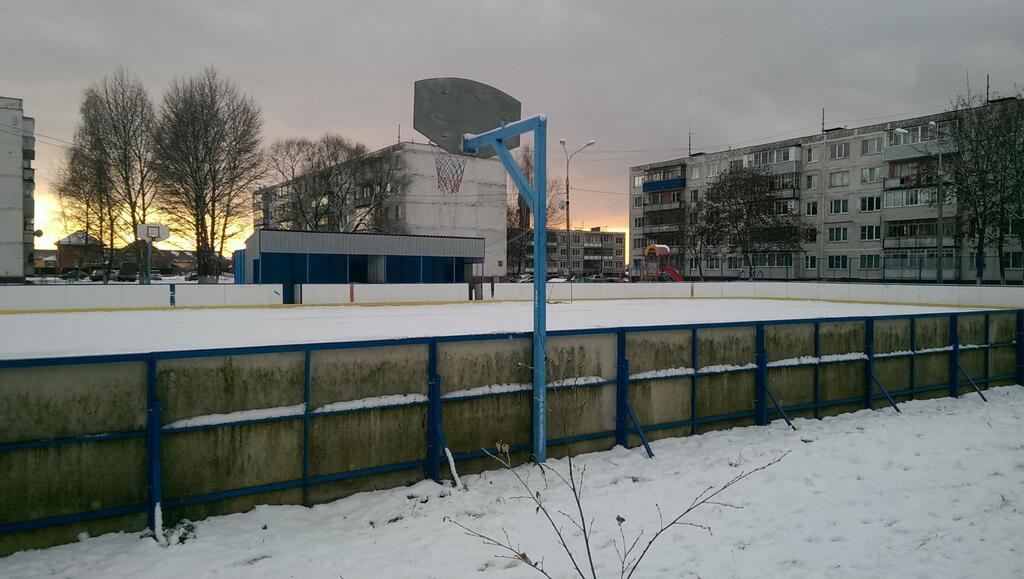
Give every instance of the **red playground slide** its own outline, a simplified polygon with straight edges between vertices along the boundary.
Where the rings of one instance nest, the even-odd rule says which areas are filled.
[[[663,272],[667,273],[674,281],[679,282],[683,282],[684,280],[683,276],[672,266],[667,264],[663,266]]]

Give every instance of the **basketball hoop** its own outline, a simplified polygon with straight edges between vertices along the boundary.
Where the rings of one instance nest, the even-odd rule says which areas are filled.
[[[453,155],[439,149],[434,153],[437,182],[437,191],[447,194],[455,194],[459,192],[464,173],[466,162],[466,157],[461,155]]]

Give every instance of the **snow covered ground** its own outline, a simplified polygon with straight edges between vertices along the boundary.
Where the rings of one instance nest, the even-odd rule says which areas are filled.
[[[820,420],[797,420],[797,433],[778,423],[655,442],[653,461],[638,450],[617,449],[578,457],[576,464],[586,466],[584,506],[595,521],[594,543],[598,576],[618,577],[619,562],[612,544],[619,536],[615,516],[623,516],[626,536],[644,530],[647,538],[658,527],[657,503],[668,517],[682,509],[700,491],[789,452],[780,463],[729,488],[719,499],[740,509],[712,506],[691,516],[688,521],[712,527],[713,535],[694,527],[673,527],[651,550],[635,577],[1024,577],[1024,434],[1024,388],[1013,386],[991,390],[988,405],[975,396],[904,403],[902,416],[890,410],[866,411]],[[513,498],[522,494],[510,472],[495,471],[461,478],[469,490],[454,490],[425,481],[410,487],[361,494],[310,509],[294,506],[259,507],[251,512],[207,519],[195,525],[194,539],[165,548],[135,534],[112,534],[46,550],[17,553],[0,561],[0,577],[327,577],[362,578],[541,577],[520,563],[495,557],[499,552],[466,535],[446,518],[500,538],[505,530],[513,543],[557,577],[570,577],[573,571],[532,502]],[[546,485],[534,467],[519,467],[553,510],[572,510],[571,496],[549,476]],[[579,535],[561,522],[575,552],[583,552]],[[565,461],[549,461],[564,472]]]
[[[532,327],[532,304],[523,302],[436,305],[218,309],[14,314],[0,315],[0,359],[305,343],[427,336],[530,331]],[[940,312],[954,308],[802,301],[734,299],[620,300],[555,303],[548,306],[548,329],[569,329],[690,323]]]

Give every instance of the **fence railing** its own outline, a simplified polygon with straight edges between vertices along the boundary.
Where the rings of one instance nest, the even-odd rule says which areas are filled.
[[[0,360],[0,392],[10,414],[34,410],[17,402],[48,396],[44,388],[71,389],[76,377],[94,375],[137,428],[114,430],[88,426],[88,403],[104,394],[85,389],[63,410],[45,400],[34,409],[49,408],[54,426],[44,435],[25,440],[15,424],[0,433],[0,535],[144,514],[148,528],[160,527],[164,512],[216,502],[223,508],[198,513],[242,511],[253,503],[236,500],[258,495],[269,502],[314,504],[357,490],[444,476],[444,450],[450,446],[456,464],[482,458],[504,432],[511,434],[511,452],[529,452],[529,384],[480,384],[481,376],[517,374],[515,359],[528,359],[529,334],[509,333],[348,342],[13,360]],[[548,386],[556,405],[560,391],[588,391],[586,428],[547,440],[549,446],[583,443],[647,447],[647,436],[678,436],[741,424],[767,424],[770,420],[798,415],[809,417],[892,404],[920,396],[959,394],[996,383],[1024,383],[1024,311],[981,310],[951,313],[807,319],[552,331],[551,363],[563,364]],[[227,398],[263,383],[263,398],[279,404],[203,415],[203,395],[214,388],[190,371],[223,361],[215,370]],[[101,485],[86,489],[74,481],[97,475],[89,460],[117,460],[131,481],[109,481],[110,497]],[[118,375],[131,385],[141,371],[145,397],[119,394]],[[389,391],[358,392],[361,381],[388,380],[389,373],[396,377]],[[104,457],[81,448],[119,444],[117,454]],[[246,381],[243,359],[262,361],[250,369],[264,382]],[[361,487],[344,484],[379,475],[398,476]],[[290,465],[262,471],[263,458]],[[59,454],[75,448],[77,463]],[[130,518],[119,524],[127,530],[140,522]],[[351,399],[338,392],[375,395]],[[133,455],[143,464],[120,464]],[[215,449],[208,459],[201,456],[204,447]],[[145,408],[127,408],[136,398]],[[105,505],[83,510],[74,505]]]

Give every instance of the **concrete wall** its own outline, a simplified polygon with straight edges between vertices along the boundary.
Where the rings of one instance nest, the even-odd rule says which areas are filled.
[[[156,359],[156,394],[161,403],[164,522],[247,510],[258,504],[315,504],[367,490],[399,486],[424,478],[430,345],[417,343],[309,351],[309,476],[330,478],[302,489],[306,430],[301,410],[305,401],[306,351]],[[147,503],[146,363],[141,361],[0,369],[0,445],[125,431],[136,435],[117,440],[81,440],[69,444],[0,450],[0,525]],[[629,401],[651,440],[755,423],[755,327],[751,326],[624,332]],[[495,467],[480,451],[502,442],[528,449],[531,435],[530,340],[526,337],[437,341],[436,371],[441,383],[443,429],[463,474]],[[819,322],[817,349],[814,322],[765,326],[769,389],[792,416],[817,417],[862,409],[866,400],[864,322]],[[572,452],[598,451],[614,445],[619,354],[615,332],[550,337],[549,440],[581,435]],[[949,395],[949,317],[922,317],[913,319],[879,320],[874,324],[875,374],[897,400]],[[959,316],[961,364],[976,380],[1015,373],[1016,312]],[[72,541],[80,532],[138,531],[146,525],[144,513],[0,535],[0,554]],[[291,487],[185,505],[174,503],[206,494],[287,482]],[[348,478],[341,473],[398,464],[401,468]],[[915,358],[888,356],[913,348],[920,352]],[[807,365],[804,357],[823,356],[822,365]],[[555,444],[550,455],[562,456],[569,448]],[[873,407],[887,405],[876,387]],[[630,445],[640,444],[630,424]],[[518,451],[513,460],[525,460],[529,451]],[[987,341],[999,347],[979,349]],[[1013,383],[1012,377],[991,384]],[[209,426],[195,426],[197,417]]]
[[[70,284],[66,285],[0,285],[0,311],[91,309],[120,309],[166,307],[171,306],[171,284],[139,285],[81,285]],[[175,306],[210,306],[273,305],[282,303],[281,285],[250,285],[218,284],[210,285],[188,284],[175,284]]]

